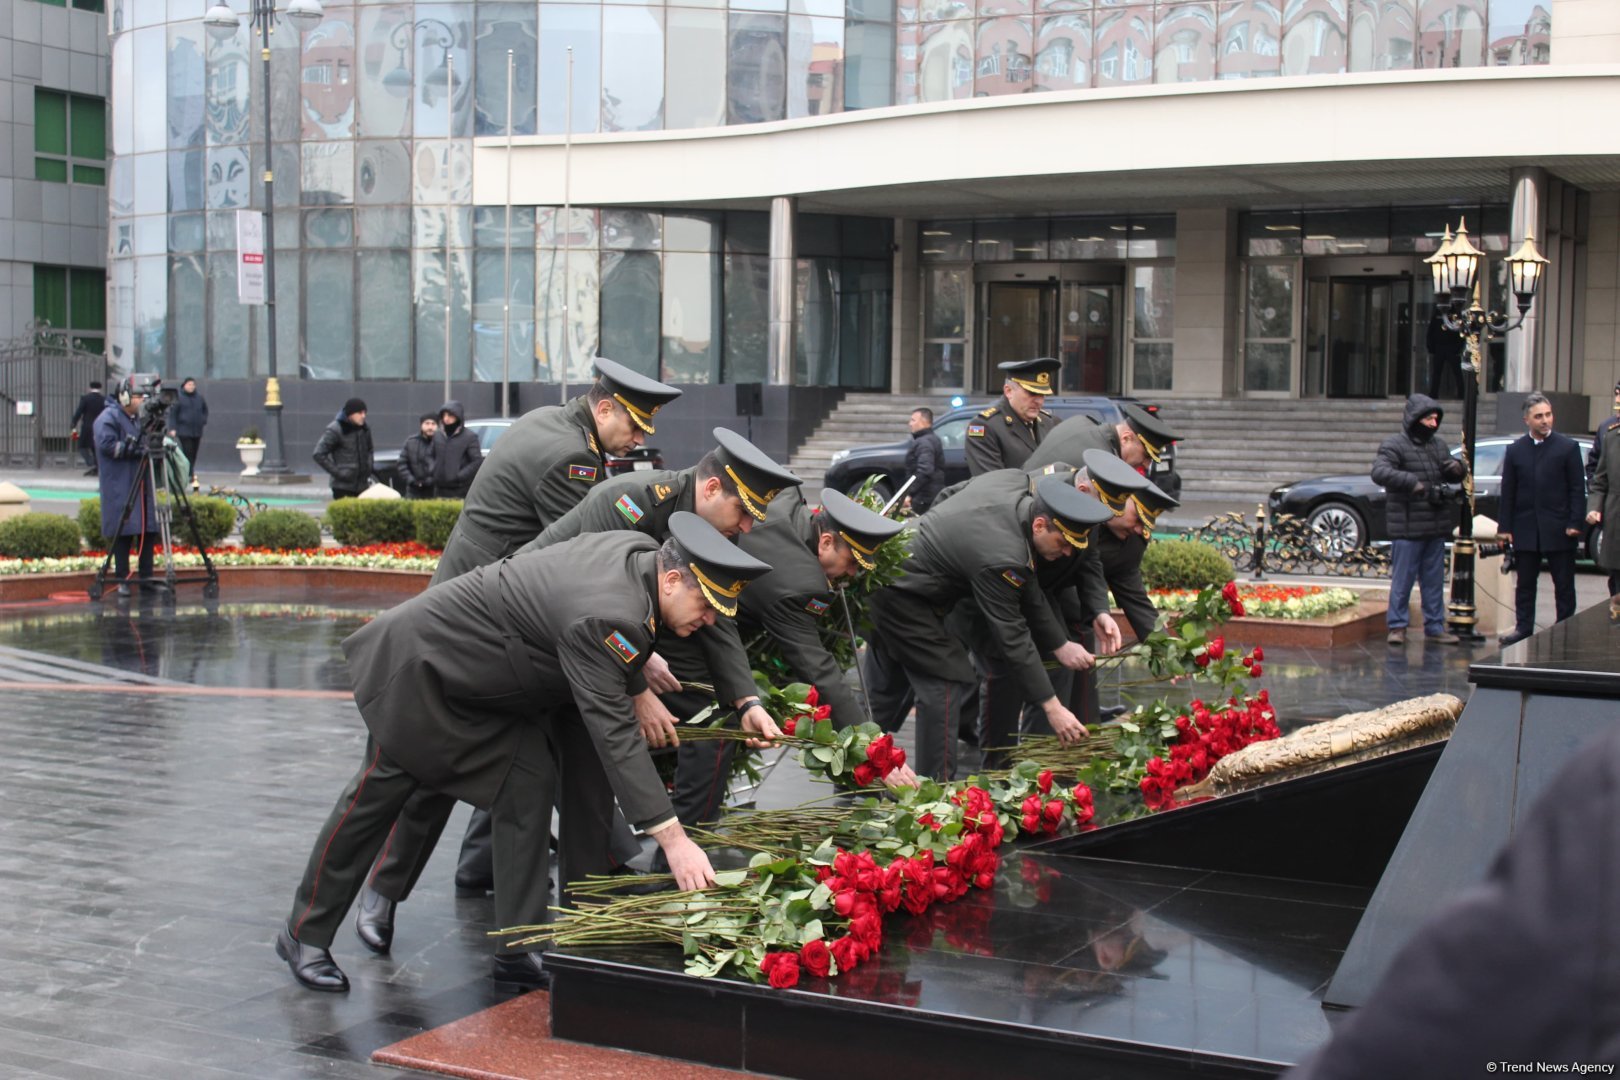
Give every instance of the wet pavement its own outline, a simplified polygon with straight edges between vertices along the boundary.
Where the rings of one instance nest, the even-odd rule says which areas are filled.
[[[184,595],[175,607],[141,597],[123,604],[47,603],[0,608],[0,786],[9,798],[0,833],[0,1053],[6,1075],[65,1077],[370,1077],[411,1075],[367,1064],[372,1050],[500,1001],[488,975],[490,902],[455,899],[451,885],[456,844],[442,843],[409,904],[402,905],[392,957],[372,957],[346,932],[333,951],[355,986],[349,995],[317,995],[298,988],[272,949],[317,826],[361,757],[365,730],[351,701],[339,642],[373,612],[364,594],[231,593],[211,604]],[[1337,650],[1267,649],[1264,680],[1286,725],[1442,690],[1467,697],[1467,665],[1496,647],[1387,646],[1381,639]],[[771,773],[758,795],[761,806],[792,805],[825,793],[789,760]],[[1583,604],[1602,591],[1600,578],[1582,575]],[[464,807],[445,834],[460,836]]]

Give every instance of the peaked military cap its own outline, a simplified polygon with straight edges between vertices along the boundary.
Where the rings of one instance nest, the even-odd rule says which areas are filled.
[[[784,487],[801,485],[802,481],[740,435],[722,426],[712,430],[717,443],[716,456],[724,472],[737,486],[743,505],[756,520],[764,520],[769,503]]]
[[[1061,476],[1049,475],[1041,478],[1036,485],[1036,494],[1049,510],[1055,527],[1074,548],[1083,549],[1088,545],[1091,527],[1109,519],[1114,513],[1095,497],[1079,491]]]
[[[997,366],[1006,373],[1006,377],[1027,391],[1039,395],[1050,395],[1055,393],[1062,364],[1060,360],[1048,357],[1027,360],[1003,362]]]
[[[770,571],[769,565],[747,553],[725,538],[721,533],[695,513],[679,511],[670,516],[669,531],[686,557],[706,599],[717,611],[726,616],[735,616],[737,609],[736,598],[748,582]]]
[[[874,569],[876,565],[872,558],[879,546],[904,528],[904,523],[886,518],[838,491],[828,488],[822,493],[822,511],[833,525],[837,533],[851,549],[857,563],[866,570]]]
[[[1150,481],[1116,455],[1103,450],[1091,449],[1083,454],[1083,464],[1100,499],[1115,514],[1123,513],[1130,499],[1146,489]]]
[[[1138,438],[1150,459],[1155,462],[1160,461],[1163,453],[1174,442],[1183,438],[1158,418],[1135,404],[1121,402],[1120,409],[1126,421]]]
[[[673,401],[681,395],[682,391],[634,371],[622,364],[603,357],[596,357],[593,362],[601,384],[619,404],[627,410],[635,424],[648,434],[656,433],[651,419],[661,407]]]
[[[1150,480],[1143,489],[1132,496],[1143,524],[1144,535],[1150,536],[1158,518],[1163,512],[1180,506],[1179,500],[1171,496]]]

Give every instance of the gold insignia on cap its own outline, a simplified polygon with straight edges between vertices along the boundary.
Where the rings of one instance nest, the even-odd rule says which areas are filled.
[[[1072,547],[1083,550],[1089,545],[1090,533],[1089,529],[1077,531],[1071,528],[1054,513],[1050,519],[1058,531]]]
[[[651,423],[651,419],[662,405],[655,405],[648,409],[644,409],[632,403],[625,395],[615,392],[612,397],[625,408],[638,427],[648,434],[655,434],[655,429]]]
[[[750,514],[758,520],[764,521],[766,515],[765,508],[781,489],[771,489],[762,494],[752,490],[744,483],[734,468],[729,464],[724,467],[726,473],[737,486],[739,497]]]
[[[1050,373],[1044,371],[1037,374],[1036,378],[1036,382],[1044,386],[1050,382]]]
[[[708,601],[717,611],[729,617],[737,613],[737,605],[734,601],[746,584],[746,580],[738,580],[727,586],[723,586],[706,574],[696,563],[692,562],[690,567],[699,584],[700,588]],[[734,602],[728,604],[726,599]]]
[[[1160,462],[1164,447],[1153,443],[1144,433],[1133,427],[1139,441],[1150,459],[1156,463]]]
[[[1133,495],[1130,500],[1136,504],[1138,514],[1143,524],[1143,539],[1151,540],[1153,530],[1157,519],[1163,510],[1150,510],[1138,495]]]
[[[1011,377],[1011,381],[1031,393],[1043,396],[1047,396],[1053,393],[1049,372],[1041,372],[1032,378]]]
[[[874,555],[877,549],[873,546],[866,546],[855,540],[848,531],[839,530],[838,534],[850,548],[857,563],[866,570],[872,570],[876,568],[876,564],[870,557]]]

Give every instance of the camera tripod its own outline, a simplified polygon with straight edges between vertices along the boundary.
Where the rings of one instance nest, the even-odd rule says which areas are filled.
[[[161,434],[143,435],[142,469],[123,506],[114,531],[114,542],[142,499],[143,491],[150,490],[153,494],[158,537],[163,549],[164,573],[161,583],[155,580],[149,583],[164,590],[171,601],[178,585],[184,582],[202,582],[204,598],[215,599],[219,594],[218,573],[206,550],[196,518],[183,484],[166,484],[161,489],[158,484],[159,457],[163,459],[161,466],[166,481],[172,472]],[[201,556],[206,574],[201,577],[180,579],[176,570],[173,551],[173,518],[175,505],[179,507],[180,513]],[[98,601],[105,592],[107,576],[116,556],[110,548],[87,591],[91,600]],[[156,495],[166,489],[169,500],[159,500]]]

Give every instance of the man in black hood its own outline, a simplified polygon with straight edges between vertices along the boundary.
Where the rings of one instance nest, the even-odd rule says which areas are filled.
[[[366,422],[367,406],[361,398],[350,398],[344,404],[339,414],[325,429],[314,451],[313,459],[329,476],[333,498],[358,497],[370,484],[374,467],[372,434]]]
[[[482,461],[481,445],[476,435],[466,429],[464,422],[464,410],[460,401],[450,400],[442,406],[439,416],[439,431],[433,438],[435,496],[439,498],[460,499],[464,498]]]
[[[1388,531],[1392,541],[1392,573],[1387,613],[1388,645],[1404,645],[1409,618],[1410,596],[1414,582],[1420,587],[1426,641],[1454,644],[1459,638],[1446,630],[1444,586],[1445,543],[1458,519],[1458,484],[1467,472],[1462,462],[1450,455],[1446,442],[1436,433],[1444,412],[1436,400],[1424,394],[1412,394],[1406,404],[1402,432],[1387,437],[1379,447],[1370,478],[1385,489]]]

